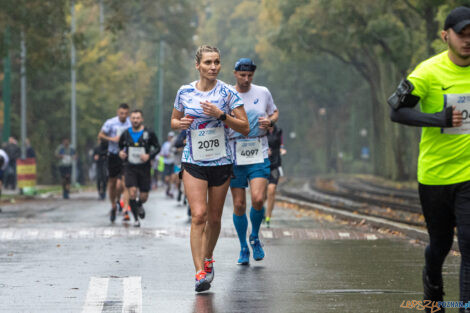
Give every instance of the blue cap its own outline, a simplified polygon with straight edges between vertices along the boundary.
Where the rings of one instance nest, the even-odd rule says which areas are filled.
[[[248,71],[253,72],[256,70],[256,66],[251,59],[247,58],[240,58],[235,64],[234,70],[237,71]]]

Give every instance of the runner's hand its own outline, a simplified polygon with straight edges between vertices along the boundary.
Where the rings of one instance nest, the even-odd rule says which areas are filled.
[[[114,137],[110,137],[109,141],[111,141],[117,143],[119,142],[120,136],[116,136]]]
[[[126,151],[125,153],[124,150],[121,150],[119,153],[119,157],[123,160],[125,160],[127,157]]]
[[[271,125],[271,120],[270,120],[267,118],[263,117],[259,117],[258,120],[260,130],[261,129],[268,129]]]
[[[462,112],[458,110],[457,110],[455,106],[452,106],[453,110],[452,121],[452,126],[454,127],[458,127],[462,125],[463,119]]]
[[[150,156],[149,154],[142,154],[140,157],[140,158],[143,162],[147,162],[149,160]]]
[[[185,130],[189,128],[193,121],[193,118],[189,118],[187,115],[179,120],[179,129]]]
[[[215,105],[207,101],[203,101],[205,102],[200,102],[203,109],[203,113],[209,116],[214,117],[217,119],[221,116],[224,112],[221,110]]]

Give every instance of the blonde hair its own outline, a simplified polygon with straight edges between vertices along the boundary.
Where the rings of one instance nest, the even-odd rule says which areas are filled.
[[[211,46],[207,45],[202,45],[197,49],[195,57],[196,62],[198,65],[201,61],[203,53],[214,52],[219,54],[219,58],[220,56],[220,52],[218,48],[216,47]]]

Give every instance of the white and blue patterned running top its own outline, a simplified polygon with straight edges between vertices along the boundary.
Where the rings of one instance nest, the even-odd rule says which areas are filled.
[[[236,108],[243,105],[242,99],[235,89],[222,81],[217,80],[216,86],[211,90],[206,92],[201,91],[196,88],[197,80],[191,83],[183,86],[178,90],[174,104],[175,109],[195,119],[187,131],[187,142],[184,148],[181,162],[195,164],[201,166],[217,166],[231,164],[233,163],[231,150],[228,143],[229,128],[222,122],[213,117],[204,114],[200,102],[207,101],[215,105],[228,115]],[[226,156],[216,160],[206,161],[197,161],[193,159],[191,151],[191,130],[195,130],[209,128],[219,128],[223,126],[225,135]]]

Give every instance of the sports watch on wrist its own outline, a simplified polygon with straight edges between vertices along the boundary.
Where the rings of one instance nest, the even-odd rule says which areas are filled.
[[[226,113],[224,112],[223,114],[219,116],[218,120],[223,121],[225,121],[227,117]]]

